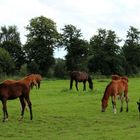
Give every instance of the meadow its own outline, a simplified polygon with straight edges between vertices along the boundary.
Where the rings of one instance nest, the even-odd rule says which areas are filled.
[[[9,100],[7,104],[8,108],[9,118],[8,122],[3,123],[2,120],[3,115],[2,110],[2,106],[1,104],[0,117],[0,140],[63,140],[133,140],[140,140],[140,120],[136,102],[139,100],[140,94],[140,78],[129,78],[129,112],[125,112],[125,101],[124,104],[124,111],[120,113],[119,111],[120,107],[120,100],[117,100],[117,114],[113,114],[111,100],[109,100],[109,105],[104,113],[101,112],[101,100],[106,86],[111,79],[94,79],[94,90],[92,91],[88,89],[88,83],[87,86],[87,91],[83,91],[83,86],[81,82],[79,85],[79,91],[76,90],[74,85],[72,90],[69,90],[69,80],[49,80],[47,79],[42,81],[40,90],[35,88],[31,91],[30,96],[32,102],[33,114],[33,120],[29,120],[29,110],[25,111],[24,119],[21,121],[19,121],[20,113],[20,104],[18,99],[10,101]]]

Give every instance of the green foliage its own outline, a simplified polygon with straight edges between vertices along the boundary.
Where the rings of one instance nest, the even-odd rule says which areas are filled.
[[[28,71],[27,64],[23,64],[20,69],[19,74],[20,76],[24,76],[28,74]]]
[[[87,65],[86,65],[88,53],[89,45],[87,41],[80,38],[81,36],[82,38],[82,34],[81,31],[74,26],[72,25],[67,25],[61,30],[63,30],[62,37],[62,42],[61,42],[63,46],[64,46],[67,51],[67,55],[65,56],[66,60],[66,64],[67,70],[85,70],[87,69]]]
[[[5,49],[1,48],[0,49],[0,73],[4,73],[9,74],[14,73],[14,69],[15,67],[14,62],[10,55]]]
[[[65,78],[67,74],[66,67],[65,60],[61,59],[56,59],[55,65],[54,68],[54,76],[58,78]]]
[[[1,27],[0,38],[0,46],[9,52],[10,56],[11,56],[15,63],[16,69],[19,70],[21,65],[25,63],[25,55],[23,49],[21,45],[20,39],[20,35],[18,31],[17,32],[17,28],[14,24],[14,26],[7,26],[9,27],[3,26]]]
[[[138,29],[131,26],[127,33],[127,38],[124,45],[122,49],[123,53],[123,54],[125,57],[127,66],[126,69],[126,73],[129,74],[135,74],[139,72],[139,70],[138,70],[140,67],[140,43],[139,45],[140,37],[140,31]]]
[[[98,30],[98,34],[93,36],[90,40],[90,45],[91,45],[90,49],[90,53],[91,57],[89,57],[89,61],[88,66],[91,72],[99,72],[99,71],[104,75],[109,75],[113,73],[118,73],[123,74],[124,72],[123,67],[123,63],[121,62],[124,62],[123,58],[120,54],[120,48],[118,44],[120,41],[117,36],[115,32],[110,30],[100,29]]]
[[[29,71],[29,73],[40,73],[39,69],[39,65],[34,61],[33,61],[29,63],[28,63],[27,67]]]
[[[30,24],[25,28],[29,31],[29,34],[27,36],[27,42],[25,46],[24,47],[26,51],[28,57],[28,61],[30,62],[35,61],[35,63],[37,63],[42,74],[47,74],[47,73],[49,69],[54,63],[54,59],[53,55],[54,47],[56,46],[59,35],[57,31],[55,22],[52,21],[52,20],[42,16],[38,17],[37,17],[30,20]]]

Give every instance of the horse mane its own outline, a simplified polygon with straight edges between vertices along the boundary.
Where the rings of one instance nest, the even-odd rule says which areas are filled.
[[[104,97],[105,99],[106,93],[108,89],[112,83],[112,80],[106,87],[105,91],[104,92],[104,96],[103,96],[102,100],[103,102]]]

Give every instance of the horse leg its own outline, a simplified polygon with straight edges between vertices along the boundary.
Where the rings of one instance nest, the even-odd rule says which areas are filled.
[[[123,101],[124,99],[122,94],[120,95],[121,105],[120,112],[124,111],[123,110]]]
[[[38,83],[38,90],[40,87],[40,80]]]
[[[117,111],[116,109],[116,105],[115,96],[112,96],[112,99],[113,111],[115,115]]]
[[[32,105],[29,97],[26,97],[25,100],[27,101],[30,112],[30,118],[32,121],[33,117],[32,110]]]
[[[86,89],[86,81],[83,81],[83,86],[84,84],[83,91],[87,90]]]
[[[20,120],[23,119],[25,107],[26,105],[25,101],[23,97],[19,97],[22,109],[21,112],[21,116]]]
[[[128,112],[128,100],[129,102],[128,97],[126,94],[125,98],[126,102],[126,112]]]
[[[3,108],[3,122],[8,121],[8,115],[6,103],[6,99],[4,99],[2,100]]]
[[[76,82],[75,85],[78,92],[78,81],[74,81]]]
[[[72,89],[73,83],[73,79],[71,77],[70,84],[70,91]]]

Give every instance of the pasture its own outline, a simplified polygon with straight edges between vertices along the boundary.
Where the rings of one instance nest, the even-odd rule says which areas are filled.
[[[75,85],[73,85],[73,90],[69,91],[69,80],[43,80],[41,84],[41,88],[39,90],[34,88],[35,89],[31,90],[30,97],[32,102],[33,116],[33,120],[30,120],[29,115],[29,110],[25,112],[24,119],[21,121],[18,120],[20,116],[20,104],[18,99],[9,101],[7,103],[8,110],[9,116],[9,121],[4,123],[2,121],[3,114],[1,109],[0,112],[0,140],[32,140],[30,139],[38,140],[123,140],[140,140],[140,122],[139,115],[136,102],[137,102],[140,96],[140,78],[129,78],[129,93],[128,91],[129,99],[129,113],[125,112],[125,101],[124,104],[124,110],[121,114],[119,111],[120,107],[120,100],[117,100],[117,114],[113,114],[111,100],[109,100],[109,105],[104,113],[101,112],[101,100],[106,86],[111,79],[94,79],[94,90],[90,91],[87,83],[87,91],[83,91],[83,84],[79,82],[79,91],[76,91]]]

